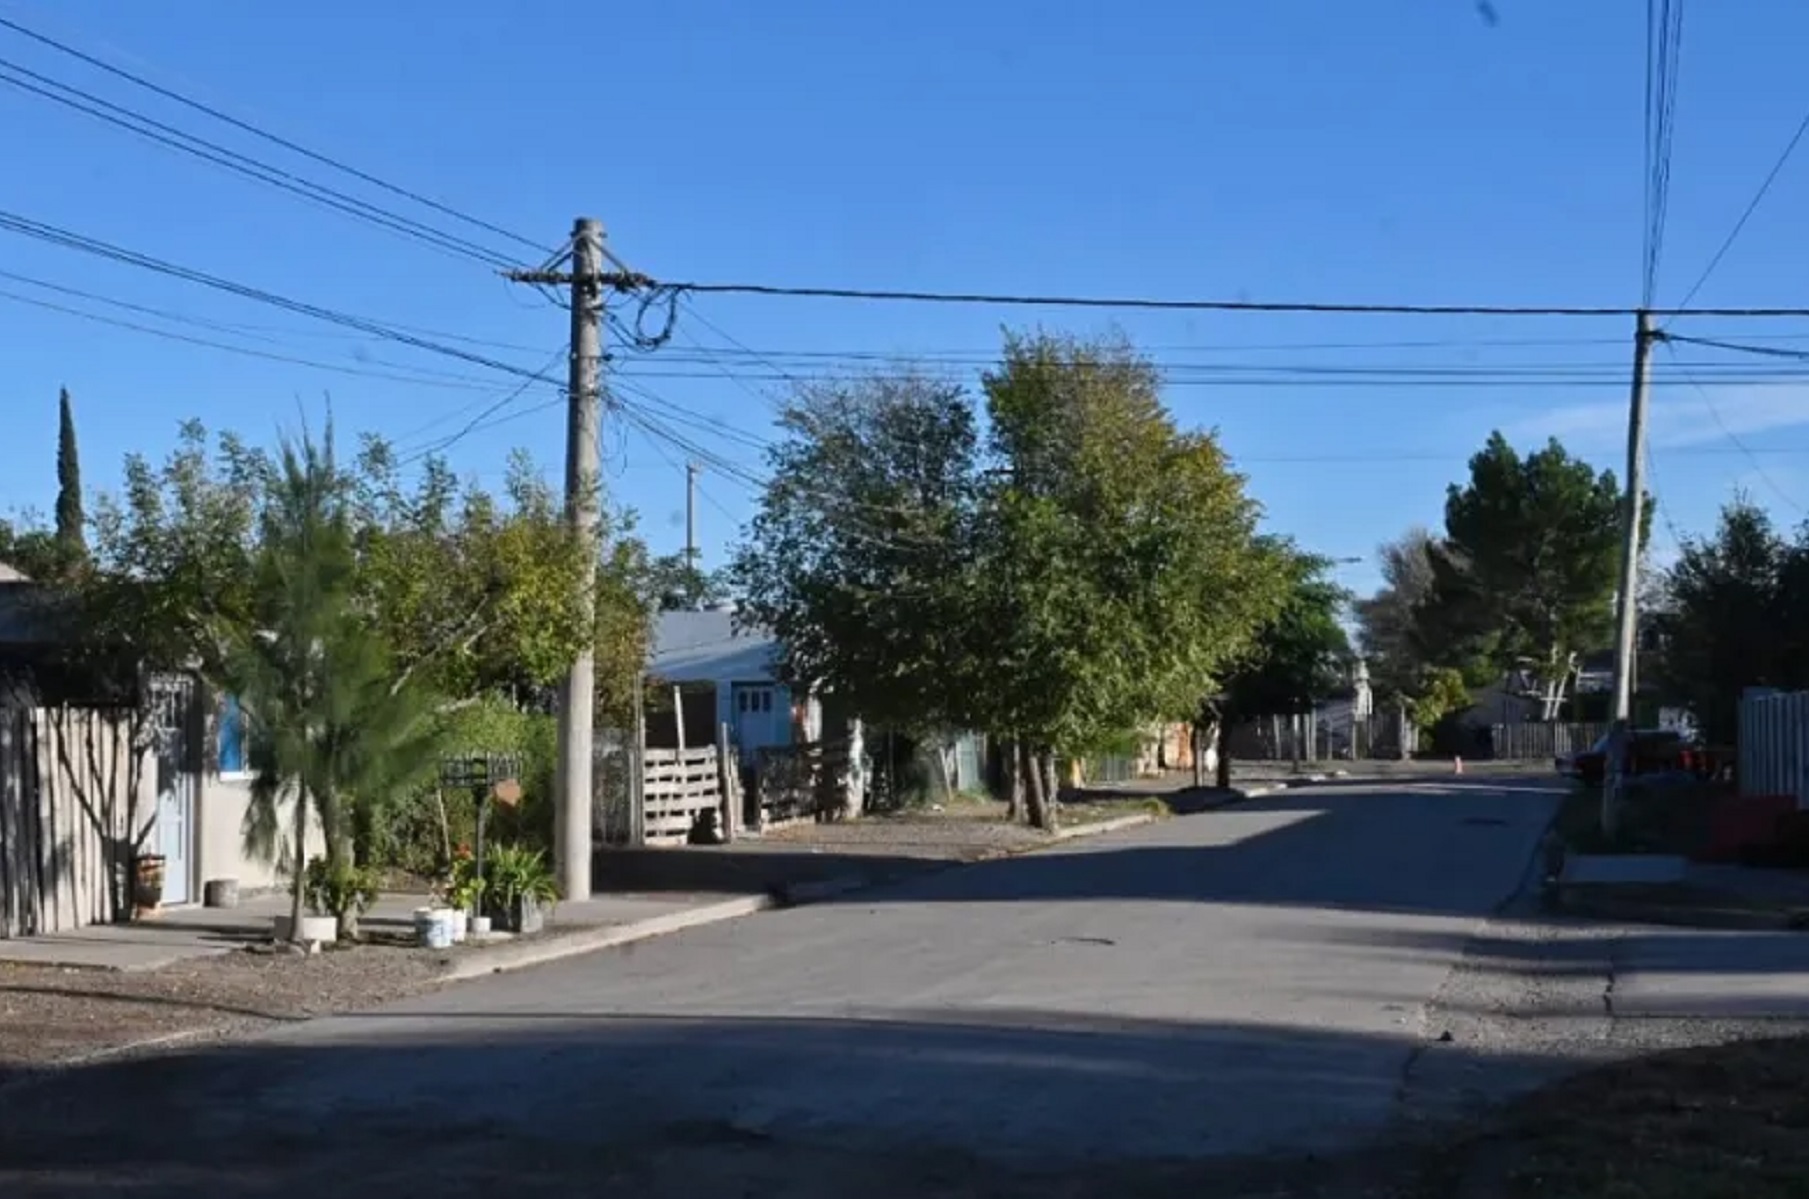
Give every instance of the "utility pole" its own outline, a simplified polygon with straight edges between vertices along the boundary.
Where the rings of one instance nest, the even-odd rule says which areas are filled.
[[[696,534],[696,501],[697,483],[700,467],[694,462],[686,462],[686,491],[685,526],[686,530],[685,551],[685,563],[688,570],[695,572],[697,568],[698,549]]]
[[[1654,329],[1651,314],[1643,309],[1637,314],[1634,363],[1628,424],[1626,490],[1622,505],[1623,535],[1620,584],[1618,588],[1612,719],[1601,822],[1604,834],[1612,837],[1617,830],[1633,716],[1633,684],[1637,646],[1637,598],[1645,481],[1644,452],[1648,399],[1649,362],[1652,345],[1663,336]]]
[[[505,272],[513,282],[570,286],[570,343],[565,483],[566,519],[584,546],[587,561],[580,578],[580,601],[587,618],[594,610],[601,505],[602,319],[606,287],[634,288],[641,280],[627,273],[607,274],[603,271],[603,230],[597,219],[579,218],[571,235],[570,272],[549,269]],[[559,689],[555,795],[554,856],[560,893],[569,901],[590,898],[593,813],[592,783],[595,686],[595,651],[587,644],[573,663]]]

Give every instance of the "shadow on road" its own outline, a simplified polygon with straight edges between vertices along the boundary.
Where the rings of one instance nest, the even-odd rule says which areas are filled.
[[[290,1038],[72,1071],[0,1095],[0,1193],[14,1199],[90,1196],[439,1196],[760,1196],[764,1199],[901,1199],[910,1196],[1064,1199],[1086,1195],[1357,1195],[1414,1169],[1416,1154],[1398,1144],[1380,1144],[1415,1052],[1467,1053],[1462,1047],[1423,1047],[1405,1035],[1331,1035],[1302,1028],[1189,1024],[1013,1010],[894,1012],[883,1018],[710,1019],[463,1012],[453,1017],[358,1017],[315,1025]],[[1561,1063],[1490,1058],[1490,1068],[1524,1086],[1553,1074]],[[335,1044],[311,1043],[337,1028]]]

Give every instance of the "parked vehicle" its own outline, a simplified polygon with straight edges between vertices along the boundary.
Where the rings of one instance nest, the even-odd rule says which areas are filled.
[[[1628,776],[1682,770],[1693,771],[1698,768],[1699,749],[1691,740],[1678,731],[1665,729],[1632,730],[1622,771]],[[1604,783],[1608,764],[1610,735],[1605,735],[1587,749],[1557,758],[1555,764],[1559,774],[1578,780],[1587,786],[1599,786]]]

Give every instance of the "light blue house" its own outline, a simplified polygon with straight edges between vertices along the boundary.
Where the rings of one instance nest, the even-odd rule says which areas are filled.
[[[656,620],[648,667],[650,686],[679,686],[685,695],[687,743],[709,743],[700,732],[727,727],[744,763],[751,763],[760,748],[791,746],[796,740],[813,741],[822,737],[822,709],[816,697],[796,695],[774,675],[780,654],[778,643],[770,633],[758,628],[737,628],[732,609],[716,608],[697,611],[660,612]],[[702,704],[714,717],[706,727],[695,706]]]

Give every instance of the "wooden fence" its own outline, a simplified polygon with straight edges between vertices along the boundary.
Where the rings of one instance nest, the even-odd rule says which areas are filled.
[[[864,787],[857,776],[853,740],[842,739],[760,749],[757,754],[755,797],[759,827],[764,830],[809,821],[859,817],[864,806]]]
[[[1479,755],[1507,761],[1552,761],[1558,756],[1587,750],[1606,734],[1609,726],[1596,723],[1524,722],[1491,725],[1489,729],[1489,743]]]
[[[53,933],[130,916],[130,859],[149,832],[156,801],[143,793],[146,770],[131,770],[130,716],[107,710],[0,708],[0,936],[11,937]],[[132,786],[139,786],[141,802],[133,802]]]
[[[642,753],[644,775],[642,832],[646,842],[683,841],[698,823],[700,814],[706,811],[722,811],[723,782],[721,754],[717,746],[694,749],[644,749]]]
[[[1781,692],[1753,689],[1741,698],[1738,713],[1737,779],[1742,796],[1794,796],[1799,809],[1809,806],[1809,725],[1809,692]]]

